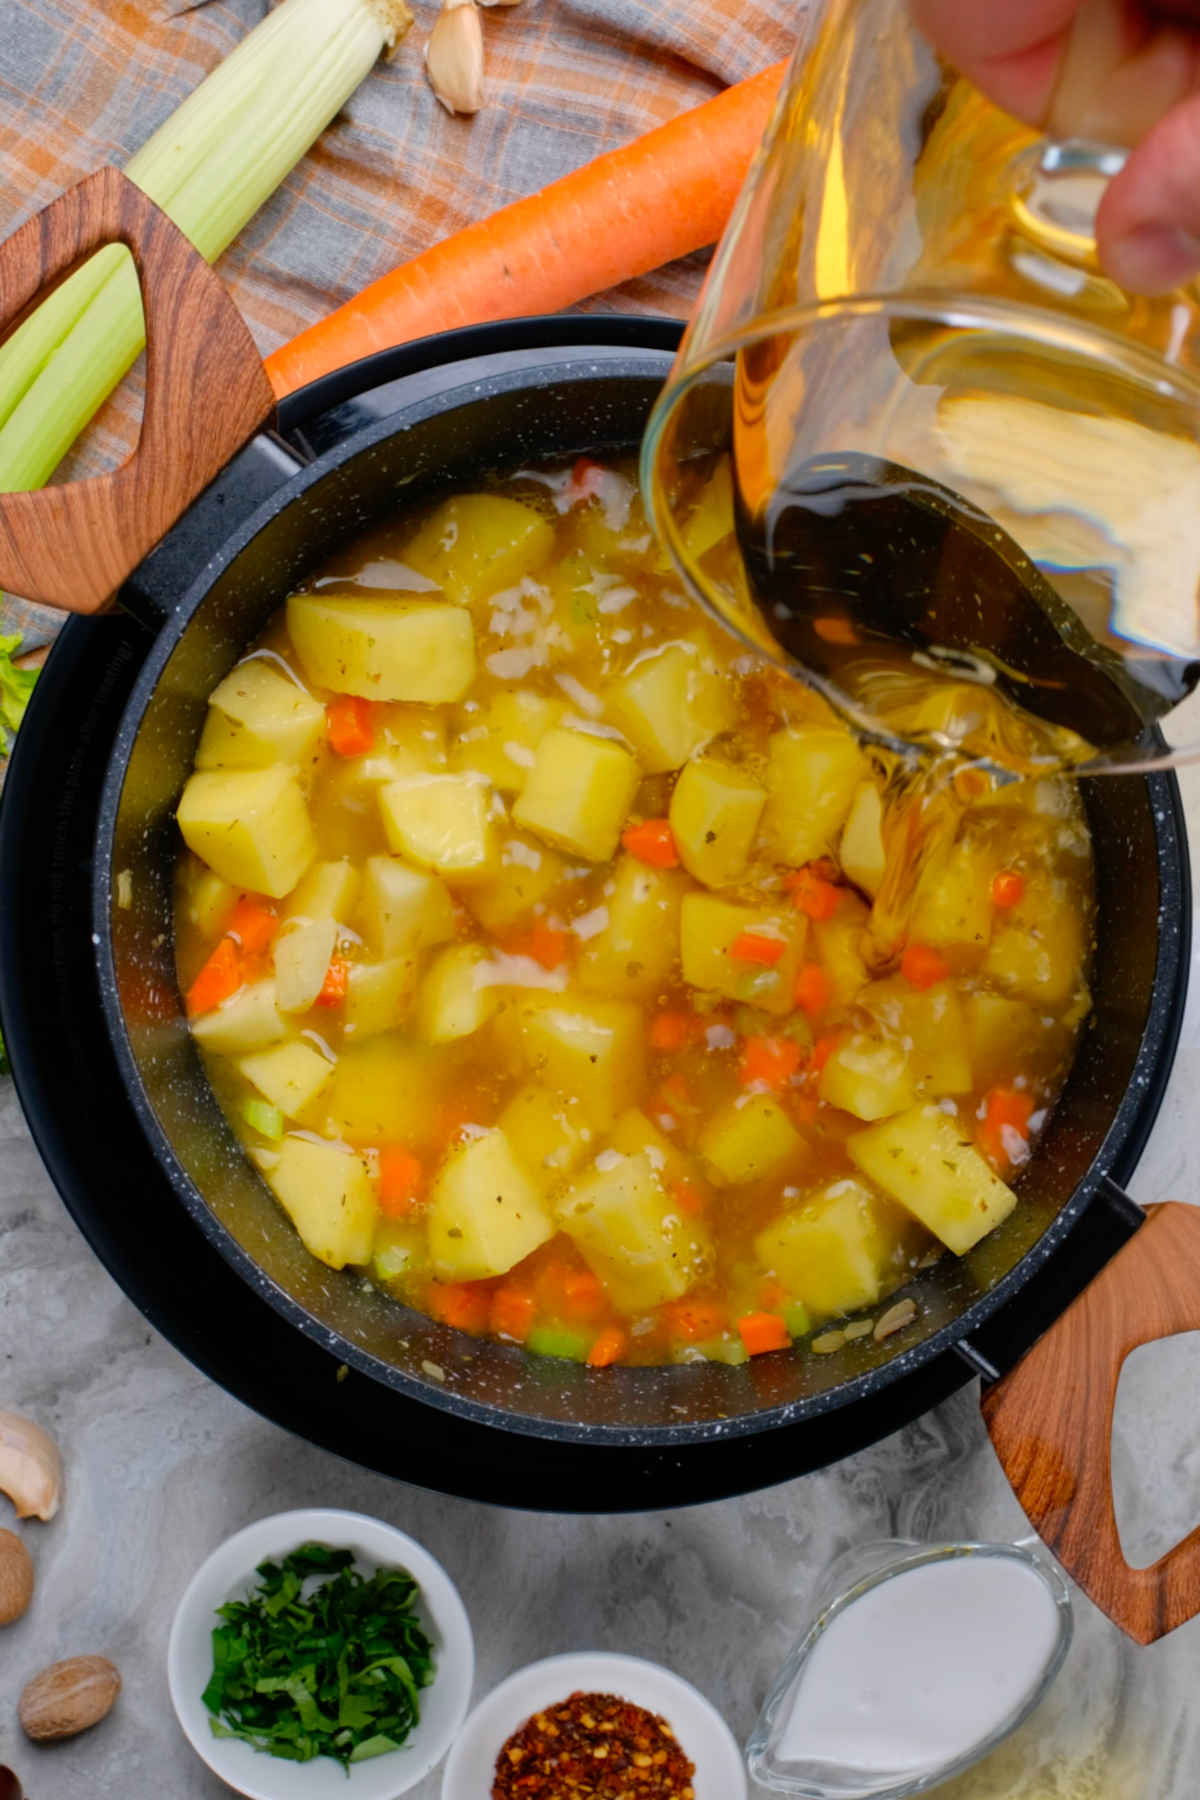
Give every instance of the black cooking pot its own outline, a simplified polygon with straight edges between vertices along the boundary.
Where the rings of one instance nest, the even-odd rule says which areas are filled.
[[[1077,1363],[1078,1306],[1046,1330],[1103,1268],[1082,1305],[1128,1311],[1151,1262],[1157,1287],[1197,1259],[1192,1209],[1158,1208],[1151,1227],[1122,1190],[1158,1108],[1180,1024],[1190,932],[1190,886],[1177,787],[1170,776],[1112,778],[1084,785],[1099,886],[1093,1011],[1060,1103],[1021,1181],[1021,1206],[966,1259],[944,1259],[908,1284],[918,1318],[883,1344],[862,1338],[827,1356],[779,1354],[743,1364],[595,1371],[457,1334],[310,1257],[232,1135],[207,1083],[186,1026],[174,970],[171,898],[178,839],[173,810],[193,759],[209,694],[289,592],[340,545],[395,509],[530,463],[635,447],[680,335],[671,322],[580,317],[526,321],[456,333],[371,358],[283,402],[274,429],[251,440],[123,583],[116,617],[70,622],[55,645],[14,751],[0,813],[0,1014],[29,1123],[66,1202],[117,1279],[160,1328],[235,1393],[298,1431],[375,1467],[453,1492],[563,1511],[653,1507],[746,1490],[822,1465],[890,1432],[979,1373],[1002,1436],[1006,1372],[1041,1338],[1021,1367],[1021,1428],[1004,1455],[1028,1512],[1087,1586],[1102,1589],[1072,1550],[1083,1513],[1071,1507],[1107,1454],[1107,1419],[1092,1412],[1058,1432],[1052,1405],[1118,1357],[1111,1331]],[[1146,1592],[1122,1562],[1101,1603],[1143,1639],[1182,1617],[1170,1557]],[[0,580],[17,587],[10,505],[0,502]],[[1083,1548],[1112,1514],[1105,1461],[1102,1505],[1087,1516]],[[64,563],[61,522],[51,521],[58,576],[100,566]],[[1154,1305],[1129,1341],[1161,1334]],[[1047,1396],[1044,1370],[1065,1367]],[[1043,1448],[1057,1457],[1047,1486]]]

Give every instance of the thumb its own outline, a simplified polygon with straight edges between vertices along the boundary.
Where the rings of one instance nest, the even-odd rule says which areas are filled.
[[[1200,273],[1200,94],[1194,94],[1171,108],[1151,129],[1108,186],[1097,212],[1096,233],[1101,266],[1119,285],[1133,293],[1156,295],[1168,292]]]

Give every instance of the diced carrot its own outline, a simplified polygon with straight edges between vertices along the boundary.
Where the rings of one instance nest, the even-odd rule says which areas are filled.
[[[847,618],[835,615],[817,616],[811,621],[813,629],[818,637],[825,642],[837,645],[852,646],[860,642],[859,634],[851,621]]]
[[[677,1051],[685,1047],[691,1038],[695,1024],[695,1015],[681,1010],[668,1010],[656,1014],[651,1021],[648,1035],[650,1047],[656,1051],[665,1052]]]
[[[798,1007],[810,1018],[816,1018],[828,1007],[832,992],[830,979],[826,971],[817,963],[805,963],[798,971],[794,985],[794,998]]]
[[[188,989],[186,996],[186,1008],[189,1016],[193,1017],[213,1010],[242,986],[244,977],[241,952],[236,942],[227,935],[216,946]]]
[[[543,919],[536,919],[528,927],[504,936],[501,941],[503,947],[509,954],[528,957],[548,971],[556,970],[569,960],[574,946],[574,939],[570,932]]]
[[[819,1074],[824,1068],[839,1040],[837,1032],[821,1036],[815,1041],[810,1055],[808,1067],[810,1071]]]
[[[745,1040],[739,1061],[738,1078],[743,1088],[759,1085],[776,1090],[785,1086],[798,1072],[804,1053],[802,1047],[792,1039],[780,1036],[753,1036]]]
[[[278,922],[276,910],[269,902],[254,894],[243,894],[236,903],[225,930],[238,939],[244,957],[251,958],[265,950],[274,936]]]
[[[463,1283],[449,1283],[431,1282],[426,1292],[426,1306],[430,1314],[440,1322],[462,1331],[478,1335],[484,1333],[488,1327],[492,1295],[490,1287],[483,1282]]]
[[[683,1213],[692,1216],[698,1216],[706,1210],[708,1200],[699,1188],[686,1179],[680,1179],[671,1184],[670,1191],[672,1197]]]
[[[667,818],[644,820],[627,826],[621,835],[622,846],[635,858],[650,866],[658,868],[674,868],[679,866],[680,858],[673,831]]]
[[[928,946],[916,942],[907,946],[901,957],[900,968],[902,976],[915,988],[925,989],[947,978],[949,974],[949,966],[939,952]]]
[[[346,757],[361,755],[371,750],[375,741],[375,734],[371,700],[353,695],[340,695],[326,704],[326,733],[331,748],[339,755]]]
[[[993,878],[991,886],[991,897],[994,906],[1003,911],[1016,906],[1023,897],[1025,889],[1025,878],[1020,872],[1013,870],[1000,870]]]
[[[759,1296],[763,1310],[777,1314],[787,1301],[788,1295],[783,1283],[777,1277],[767,1277],[760,1283]]]
[[[319,1006],[329,1008],[341,1005],[346,998],[348,975],[348,962],[335,954],[331,959],[320,991],[315,1002]]]
[[[781,959],[786,947],[783,940],[766,934],[745,929],[736,936],[730,945],[729,954],[736,961],[766,968],[773,968]]]
[[[840,903],[842,890],[826,877],[817,865],[809,864],[788,875],[784,884],[791,896],[794,905],[809,918],[822,921],[832,916]]]
[[[1032,1096],[1026,1092],[1015,1088],[999,1086],[990,1090],[984,1098],[982,1122],[978,1134],[981,1148],[993,1165],[1002,1170],[1022,1163],[1027,1159],[1030,1122],[1035,1108]]]
[[[751,1356],[788,1348],[792,1341],[783,1318],[773,1313],[764,1311],[746,1315],[738,1320],[738,1330],[745,1348]]]
[[[626,1333],[620,1327],[608,1327],[600,1332],[594,1341],[588,1354],[587,1361],[589,1366],[596,1368],[606,1367],[620,1360],[626,1353],[629,1341]]]
[[[491,1297],[489,1312],[489,1328],[492,1333],[523,1343],[532,1327],[536,1311],[534,1296],[528,1290],[513,1283],[509,1283],[495,1289]]]
[[[421,1161],[401,1144],[386,1144],[380,1147],[378,1158],[377,1197],[381,1213],[390,1218],[401,1219],[409,1217],[418,1207],[424,1189],[424,1172]]]
[[[788,1095],[786,1109],[795,1124],[803,1128],[809,1127],[815,1122],[819,1109],[820,1102],[814,1094],[794,1091]]]
[[[721,1335],[728,1325],[728,1316],[725,1308],[717,1301],[684,1298],[664,1305],[660,1308],[660,1316],[669,1335],[674,1339],[689,1342],[698,1342]]]
[[[571,1270],[564,1279],[561,1291],[561,1311],[563,1319],[570,1322],[583,1322],[594,1321],[603,1315],[607,1304],[603,1287],[598,1278],[589,1270]]]

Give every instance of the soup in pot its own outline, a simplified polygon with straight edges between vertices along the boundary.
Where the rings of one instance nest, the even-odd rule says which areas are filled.
[[[890,824],[890,777],[811,694],[770,669],[686,600],[647,529],[628,467],[585,461],[458,494],[370,533],[291,598],[215,692],[178,812],[177,963],[195,1043],[227,1119],[311,1253],[454,1327],[595,1365],[744,1359],[840,1331],[886,1330],[888,1297],[931,1257],[966,1254],[1018,1204],[1019,1176],[1063,1082],[1084,1017],[1093,907],[1090,845],[1075,787],[1056,779],[956,795],[953,821],[913,876],[901,939],[872,935],[874,900],[912,847]],[[718,462],[686,526],[700,550],[729,531],[729,475]]]

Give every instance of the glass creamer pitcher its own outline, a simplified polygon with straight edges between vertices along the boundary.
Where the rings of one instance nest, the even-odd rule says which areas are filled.
[[[865,740],[901,754],[933,750],[1022,774],[1062,766],[1102,772],[1154,767],[1200,752],[1200,305],[1191,286],[1152,300],[1125,294],[1098,267],[1092,228],[1097,203],[1125,153],[1105,145],[1052,141],[1000,111],[937,57],[912,26],[902,0],[829,0],[799,51],[643,444],[643,481],[655,527],[690,586],[753,646],[820,691]]]

